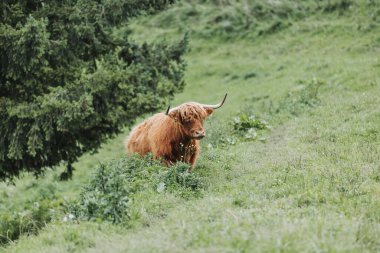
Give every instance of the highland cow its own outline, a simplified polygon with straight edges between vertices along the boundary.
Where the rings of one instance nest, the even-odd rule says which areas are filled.
[[[207,105],[194,102],[185,103],[171,109],[168,107],[166,113],[158,113],[154,115],[135,127],[130,133],[128,138],[125,141],[125,147],[128,153],[137,153],[141,155],[145,155],[152,152],[154,159],[161,159],[166,165],[170,165],[180,161],[190,164],[193,169],[200,151],[199,140],[205,137],[206,133],[203,124],[204,120],[216,109],[222,106],[227,96],[227,93],[220,104],[212,105]]]

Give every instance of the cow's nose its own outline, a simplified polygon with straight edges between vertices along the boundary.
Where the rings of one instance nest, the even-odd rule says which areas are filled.
[[[199,130],[201,131],[195,131],[195,135],[197,138],[201,138],[205,137],[205,131],[203,130]]]

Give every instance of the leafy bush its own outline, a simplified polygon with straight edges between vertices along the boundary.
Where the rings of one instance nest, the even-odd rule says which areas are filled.
[[[195,193],[199,194],[201,190],[205,188],[205,183],[203,179],[195,173],[190,173],[189,170],[190,166],[185,163],[178,163],[166,172],[162,174],[159,178],[158,188],[157,186],[158,191],[162,191],[162,189],[166,189],[171,192],[175,193],[179,193],[179,195],[184,196],[188,196],[190,191],[190,194]]]
[[[271,129],[270,125],[264,120],[254,115],[251,111],[251,109],[248,109],[241,112],[236,116],[231,119],[229,124],[213,122],[216,120],[212,119],[208,122],[207,131],[207,137],[204,141],[204,144],[210,148],[215,147],[224,147],[230,145],[234,145],[242,141],[254,141],[258,139],[263,140],[265,139],[259,134],[262,132]]]
[[[271,128],[265,120],[261,120],[256,116],[252,114],[248,114],[244,112],[243,112],[238,115],[238,116],[233,118],[233,126],[235,134],[239,136],[245,140],[255,140],[257,137],[257,130],[263,130]]]
[[[160,161],[154,160],[149,155],[143,158],[136,156],[129,156],[103,164],[99,165],[92,179],[84,188],[79,198],[76,202],[69,204],[68,211],[78,219],[91,220],[103,220],[115,223],[121,223],[127,221],[130,217],[128,210],[133,203],[133,199],[134,195],[142,191],[150,189],[157,194],[167,190],[172,193],[184,196],[188,196],[188,194],[197,193],[205,186],[201,178],[195,173],[188,173],[189,165],[182,163],[178,163],[170,167],[164,167]]]

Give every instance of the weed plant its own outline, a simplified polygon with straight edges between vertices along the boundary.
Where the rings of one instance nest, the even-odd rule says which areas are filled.
[[[199,196],[200,191],[205,188],[205,184],[200,176],[195,173],[188,173],[189,165],[181,162],[169,167],[162,166],[161,161],[153,159],[150,154],[142,158],[137,156],[128,156],[123,158],[99,165],[91,181],[84,187],[79,199],[76,202],[69,204],[68,210],[73,216],[80,220],[101,221],[108,221],[114,223],[127,223],[131,218],[129,211],[130,205],[133,205],[134,196],[144,191],[152,190],[158,194],[166,191],[186,197],[193,196]]]
[[[18,239],[22,235],[34,235],[55,217],[55,212],[59,207],[53,203],[48,199],[44,199],[44,200],[37,202],[32,203],[31,208],[22,211],[16,212],[4,213],[0,215],[0,245],[3,245]]]
[[[211,119],[209,124],[208,131],[208,138],[204,141],[204,145],[209,148],[223,147],[227,147],[230,145],[235,145],[241,142],[248,141],[265,140],[264,136],[266,132],[270,130],[271,127],[267,121],[255,115],[249,110],[243,110],[235,116],[231,118],[227,124],[225,123],[218,122],[218,120]]]

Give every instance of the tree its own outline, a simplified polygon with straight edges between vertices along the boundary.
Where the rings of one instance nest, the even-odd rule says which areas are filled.
[[[121,131],[124,126],[131,125],[137,116],[162,108],[175,93],[180,91],[184,88],[183,75],[185,65],[182,56],[187,46],[186,36],[176,44],[138,44],[128,39],[128,33],[119,28],[125,26],[130,19],[142,14],[149,14],[162,10],[175,0],[103,0],[91,1],[85,0],[63,1],[59,0],[45,1],[13,1],[0,2],[0,176],[2,180],[11,179],[22,171],[29,171],[37,175],[41,174],[45,168],[54,166],[63,161],[67,161],[69,169],[74,161],[85,152],[96,151],[105,139]]]

